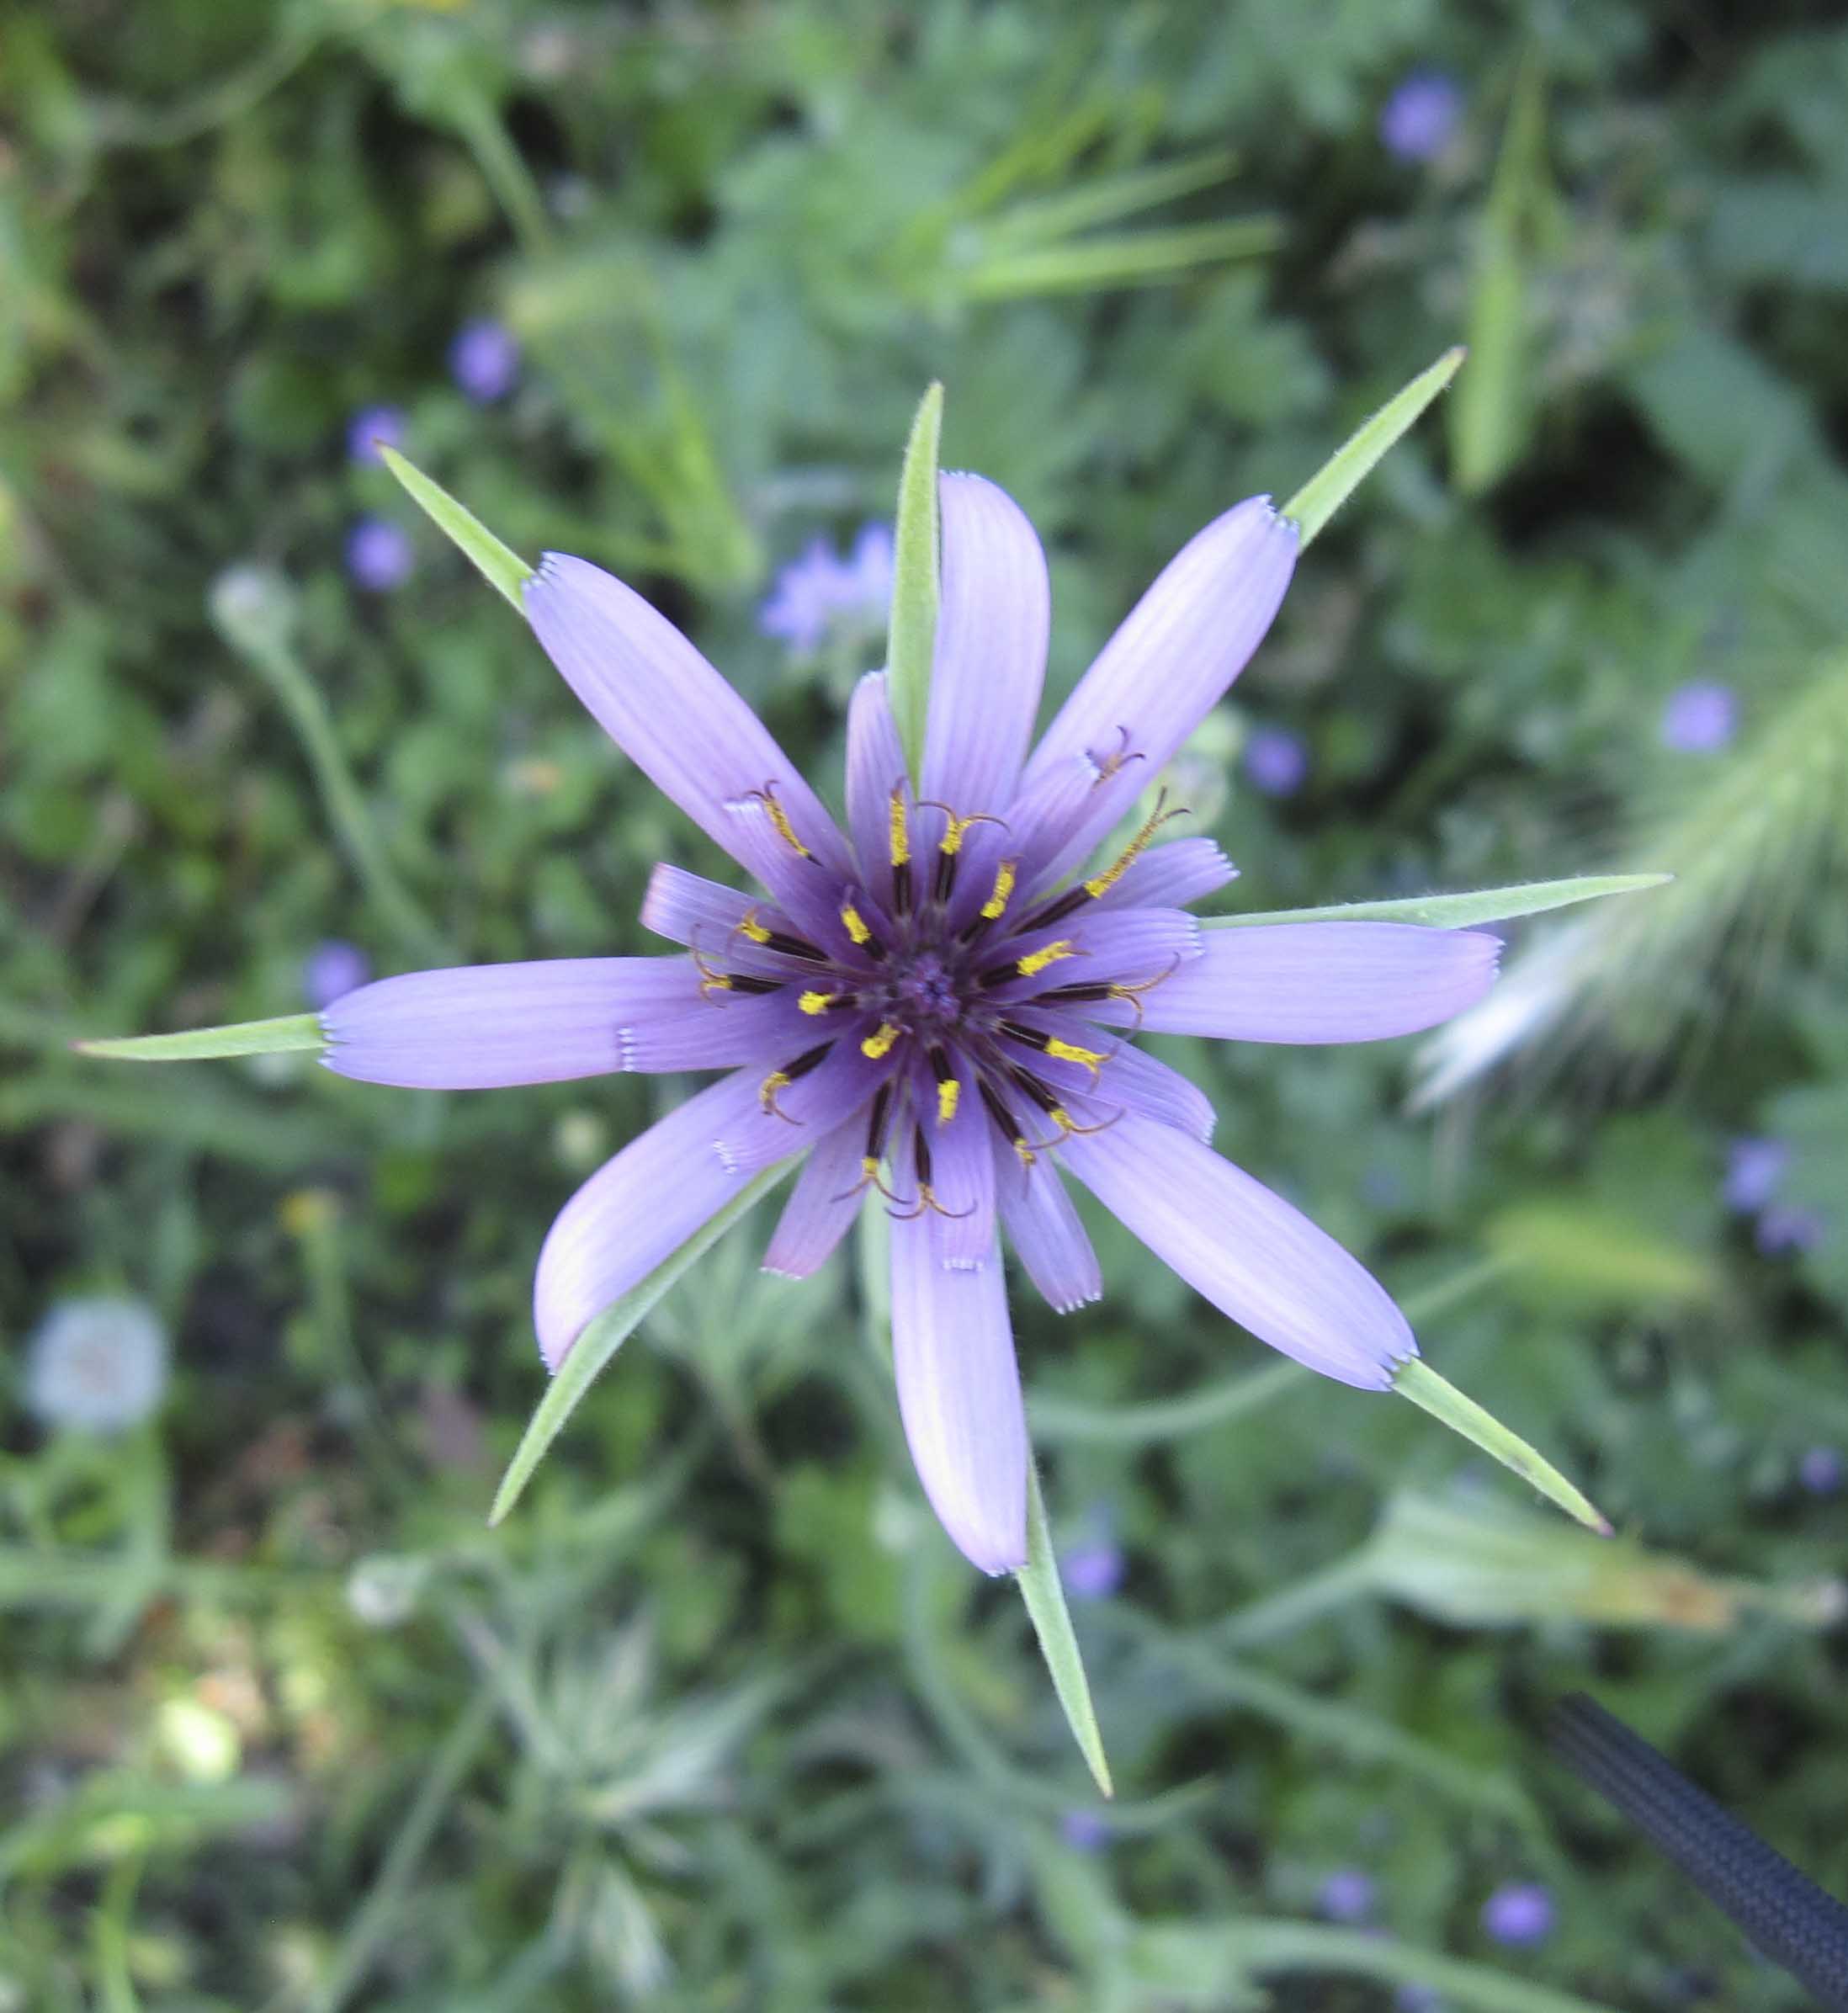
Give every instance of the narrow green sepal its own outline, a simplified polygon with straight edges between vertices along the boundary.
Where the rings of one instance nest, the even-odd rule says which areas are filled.
[[[1306,548],[1357,486],[1449,384],[1465,360],[1466,349],[1454,346],[1374,413],[1284,506],[1282,514],[1298,524],[1299,548]]]
[[[173,1033],[79,1040],[71,1045],[79,1054],[110,1059],[156,1061],[193,1060],[293,1051],[322,1052],[329,1044],[318,1016],[310,1013]]]
[[[499,1524],[513,1509],[548,1450],[603,1368],[621,1345],[672,1288],[745,1214],[788,1175],[795,1162],[793,1156],[762,1172],[698,1230],[631,1289],[592,1319],[572,1345],[534,1414],[497,1490],[488,1518],[491,1526]]]
[[[895,534],[894,583],[888,655],[888,697],[914,789],[921,787],[921,767],[940,598],[938,481],[943,388],[933,382],[921,401],[908,441],[900,475]]]
[[[1075,1739],[1101,1793],[1109,1798],[1115,1793],[1086,1678],[1059,1577],[1036,1469],[1029,1458],[1028,1478],[1028,1563],[1016,1575],[1059,1702]]]
[[[523,614],[523,586],[536,570],[508,548],[443,488],[390,445],[381,442],[376,444],[380,458],[418,506],[507,600]]]
[[[1388,899],[1269,912],[1246,912],[1197,919],[1207,927],[1234,927],[1285,923],[1339,921],[1392,921],[1451,929],[1516,918],[1602,897],[1641,891],[1669,884],[1675,877],[1666,873],[1583,876],[1463,893]]]
[[[1391,1388],[1520,1476],[1580,1523],[1605,1537],[1612,1536],[1612,1527],[1582,1493],[1537,1451],[1497,1421],[1486,1410],[1455,1389],[1421,1359],[1415,1358],[1398,1370]]]

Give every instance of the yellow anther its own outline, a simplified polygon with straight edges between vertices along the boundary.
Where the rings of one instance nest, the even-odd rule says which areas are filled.
[[[835,1004],[840,996],[836,994],[818,990],[804,991],[799,997],[798,1006],[805,1014],[814,1016],[821,1014]]]
[[[840,918],[852,941],[857,945],[863,945],[870,940],[871,932],[856,907],[851,903],[847,903],[840,910]]]
[[[954,1116],[959,1105],[961,1091],[960,1081],[953,1076],[937,1083],[937,1123],[940,1126],[948,1123]]]
[[[890,794],[889,808],[889,848],[890,863],[895,868],[906,864],[911,858],[907,814],[902,786],[894,787]]]
[[[767,1075],[760,1086],[760,1098],[762,1107],[767,1114],[774,1110],[777,1092],[789,1086],[792,1080],[785,1071],[778,1069]]]
[[[795,833],[786,810],[775,796],[772,789],[767,786],[764,789],[752,793],[763,805],[765,811],[779,838],[800,857],[806,858],[811,857],[808,849]]]
[[[880,1163],[878,1156],[870,1155],[863,1157],[861,1164],[863,1182],[876,1182]]]
[[[758,921],[756,908],[750,908],[736,925],[736,933],[743,935],[751,941],[760,944],[767,943],[773,932]]]
[[[1023,1137],[1015,1137],[1012,1143],[1022,1167],[1029,1169],[1036,1164],[1037,1155]]]
[[[1061,939],[1020,958],[1016,967],[1017,974],[1022,978],[1034,976],[1052,964],[1075,955],[1075,947],[1070,939]]]
[[[1120,879],[1131,864],[1144,852],[1156,831],[1171,817],[1185,814],[1166,811],[1165,792],[1151,813],[1117,860],[1102,874],[1084,882],[1085,892],[1094,900],[1102,897]]]
[[[997,868],[993,892],[980,911],[981,916],[990,921],[998,919],[1005,911],[1016,884],[1017,863],[1011,860],[1003,860]]]
[[[891,1049],[900,1037],[901,1030],[894,1023],[884,1022],[871,1034],[863,1038],[861,1044],[863,1054],[869,1059],[882,1060]]]
[[[1091,1070],[1094,1078],[1106,1058],[1104,1054],[1055,1038],[1048,1040],[1043,1052],[1050,1058],[1075,1063]]]
[[[1054,1105],[1048,1114],[1058,1128],[1062,1136],[1082,1130],[1062,1105]]]
[[[940,852],[948,855],[953,855],[959,852],[964,833],[973,824],[983,821],[979,814],[960,817],[951,815],[938,844]]]

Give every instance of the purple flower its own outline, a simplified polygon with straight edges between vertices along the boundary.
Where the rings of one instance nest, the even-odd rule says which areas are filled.
[[[1362,1923],[1372,1915],[1377,1897],[1375,1883],[1372,1877],[1358,1868],[1344,1868],[1333,1872],[1323,1882],[1318,1898],[1318,1911],[1330,1920],[1346,1924]]]
[[[1798,1473],[1802,1485],[1808,1493],[1819,1496],[1829,1496],[1839,1493],[1844,1482],[1845,1465],[1841,1454],[1834,1447],[1819,1445],[1808,1449],[1800,1459]]]
[[[1096,1853],[1108,1845],[1111,1835],[1107,1821],[1096,1812],[1085,1809],[1073,1809],[1065,1814],[1060,1823],[1060,1831],[1065,1842],[1074,1850],[1088,1853]]]
[[[347,438],[349,459],[356,464],[379,464],[381,459],[378,450],[380,443],[396,449],[402,447],[406,436],[406,424],[402,412],[396,407],[381,404],[362,408],[349,422]]]
[[[800,557],[779,571],[758,617],[762,633],[785,642],[799,655],[815,652],[836,626],[874,627],[884,621],[889,610],[893,582],[893,537],[889,525],[870,522],[858,534],[850,555],[843,561],[822,538],[811,541]]]
[[[489,318],[476,318],[464,324],[451,343],[448,361],[454,381],[466,396],[477,403],[490,404],[507,395],[517,381],[520,357],[518,341],[503,324]]]
[[[360,948],[343,940],[327,940],[315,947],[303,964],[302,988],[310,1006],[317,1012],[368,982],[371,976],[371,961]]]
[[[1709,754],[1723,751],[1734,738],[1738,722],[1738,700],[1731,688],[1714,681],[1695,681],[1679,687],[1669,696],[1659,722],[1659,736],[1663,746],[1679,753]]]
[[[1787,1167],[1790,1155],[1787,1144],[1774,1138],[1745,1138],[1734,1140],[1729,1148],[1726,1171],[1723,1185],[1723,1197],[1727,1207],[1735,1213],[1751,1214],[1764,1208],[1772,1198]]]
[[[726,1072],[620,1150],[566,1204],[539,1255],[534,1317],[544,1359],[555,1370],[583,1330],[772,1167],[806,1153],[764,1260],[779,1275],[805,1277],[823,1264],[872,1192],[889,1203],[893,1355],[901,1417],[924,1491],[953,1541],[985,1571],[1015,1570],[1026,1559],[1027,1429],[999,1250],[1003,1229],[1027,1277],[1059,1312],[1100,1297],[1098,1262],[1063,1180],[1069,1173],[1219,1309],[1279,1350],[1344,1384],[1383,1390],[1417,1347],[1400,1311],[1363,1267],[1294,1208],[1208,1147],[1213,1108],[1190,1081],[1133,1044],[1139,1028],[1293,1044],[1370,1039],[1426,1029],[1474,1003],[1493,981],[1499,943],[1489,935],[1362,921],[1203,931],[1186,906],[1226,884],[1232,869],[1204,837],[1153,845],[1169,814],[1160,800],[1127,844],[1086,865],[1255,651],[1282,599],[1297,555],[1296,528],[1256,497],[1199,532],[1133,610],[1029,755],[1045,664],[1049,603],[1046,561],[1028,519],[1002,491],[977,476],[948,474],[941,481],[943,592],[919,791],[911,790],[882,673],[859,681],[847,720],[844,831],[731,686],[641,597],[585,560],[551,554],[523,589],[528,621],[567,682],[630,759],[764,888],[752,895],[665,864],[651,879],[641,920],[686,953],[465,968],[385,979],[326,1009],[327,1065],[352,1078],[405,1086],[479,1089],[631,1070]]]
[[[1243,765],[1248,782],[1264,794],[1279,799],[1293,795],[1305,780],[1309,765],[1308,750],[1301,737],[1285,729],[1267,726],[1255,729],[1245,743]]]
[[[1462,94],[1455,81],[1442,73],[1416,70],[1406,76],[1392,93],[1381,113],[1378,130],[1383,146],[1398,158],[1409,162],[1426,162],[1444,151],[1453,135],[1462,109]]]
[[[1511,1947],[1531,1947],[1546,1940],[1553,1930],[1555,1913],[1552,1897],[1546,1888],[1532,1882],[1505,1884],[1494,1891],[1483,1908],[1481,1920],[1484,1931],[1492,1940]]]
[[[355,523],[348,534],[346,550],[347,570],[356,585],[369,592],[390,592],[404,583],[413,569],[414,552],[409,534],[396,521],[366,516]]]
[[[1069,1597],[1082,1601],[1107,1599],[1118,1591],[1123,1577],[1124,1562],[1122,1552],[1114,1543],[1105,1539],[1076,1547],[1065,1554],[1060,1560],[1062,1581]]]

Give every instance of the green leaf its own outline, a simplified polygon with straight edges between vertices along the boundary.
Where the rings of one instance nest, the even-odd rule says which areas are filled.
[[[921,403],[909,438],[900,476],[895,536],[895,573],[888,657],[889,699],[914,787],[921,787],[921,765],[940,596],[938,475],[943,391],[941,383],[932,384]]]
[[[1037,1472],[1029,1458],[1028,1483],[1028,1557],[1027,1564],[1016,1576],[1068,1724],[1100,1792],[1107,1798],[1115,1793],[1082,1662],[1058,1572]]]
[[[793,1156],[760,1173],[730,1202],[635,1287],[590,1321],[573,1344],[534,1413],[497,1493],[488,1519],[491,1526],[499,1524],[514,1507],[550,1446],[607,1362],[649,1312],[720,1237],[787,1176],[795,1161]]]
[[[1586,1497],[1535,1450],[1500,1424],[1487,1410],[1449,1384],[1421,1359],[1414,1358],[1398,1371],[1392,1388],[1529,1483],[1577,1521],[1604,1536],[1612,1536],[1612,1527]]]
[[[1461,347],[1453,347],[1376,412],[1283,507],[1282,515],[1298,523],[1300,549],[1305,549],[1357,487],[1450,383],[1468,353]]]
[[[1458,928],[1529,915],[1605,896],[1636,892],[1666,884],[1675,878],[1666,872],[1584,876],[1465,893],[1380,900],[1278,911],[1244,913],[1198,918],[1205,927],[1222,927],[1333,921],[1394,921],[1442,928]]]
[[[310,1013],[174,1033],[79,1040],[71,1044],[78,1053],[104,1058],[151,1061],[190,1060],[292,1051],[324,1051],[328,1043],[317,1015]]]
[[[392,447],[382,442],[377,444],[381,459],[415,502],[492,585],[523,617],[524,610],[521,588],[535,570],[498,539],[449,494]]]

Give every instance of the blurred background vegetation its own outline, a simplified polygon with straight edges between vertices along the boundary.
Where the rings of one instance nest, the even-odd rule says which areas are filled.
[[[1802,1999],[1545,1758],[1535,1729],[1550,1697],[1588,1686],[1838,1893],[1848,1888],[1848,1698],[1838,1614],[1848,1437],[1848,1014],[1840,989],[1847,798],[1848,35],[1822,7],[1413,0],[575,6],[527,0],[15,0],[0,42],[0,2008],[1187,2008],[1785,2009]],[[881,624],[866,590],[911,410],[927,379],[948,386],[945,454],[1017,495],[1053,557],[1056,695],[1175,546],[1244,494],[1292,491],[1370,407],[1458,338],[1473,348],[1457,390],[1317,543],[1265,651],[1184,760],[1186,793],[1260,908],[1629,866],[1675,869],[1672,890],[1516,931],[1500,1007],[1427,1049],[1171,1050],[1216,1096],[1223,1149],[1300,1200],[1414,1308],[1431,1360],[1585,1481],[1625,1536],[1601,1550],[1415,1412],[1281,1371],[1105,1226],[1106,1303],[1068,1322],[1018,1304],[1051,1506],[1123,1798],[1094,1804],[1014,1598],[963,1569],[920,1504],[851,1265],[798,1289],[755,1275],[764,1225],[736,1233],[631,1341],[507,1526],[486,1529],[491,1485],[542,1388],[527,1299],[551,1212],[656,1107],[645,1081],[453,1097],[349,1086],[291,1056],[138,1074],[70,1056],[70,1038],[294,1012],[369,969],[645,949],[635,916],[647,864],[695,841],[603,741],[514,619],[399,494],[369,443],[388,433],[521,551],[576,550],[645,586],[824,773]]]

